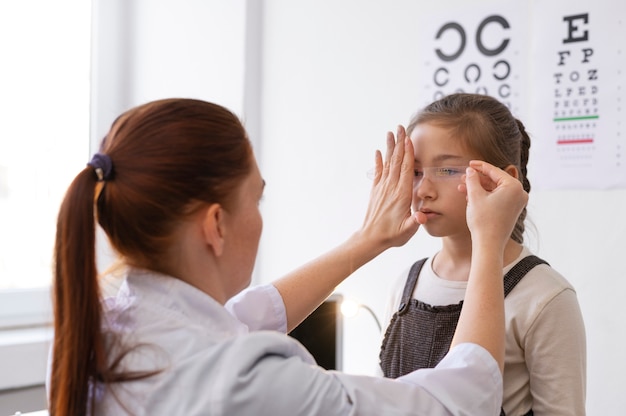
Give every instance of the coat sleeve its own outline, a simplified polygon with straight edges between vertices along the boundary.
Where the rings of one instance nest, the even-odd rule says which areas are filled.
[[[226,414],[283,414],[339,416],[420,415],[498,415],[502,398],[502,379],[496,362],[486,350],[474,344],[463,344],[454,348],[444,360],[434,369],[419,370],[396,380],[376,377],[350,375],[326,370],[312,364],[298,342],[269,337],[263,338],[259,337],[253,341],[258,354],[245,361],[233,377],[227,376],[224,406],[221,410]]]
[[[277,289],[271,284],[253,286],[248,288],[229,300],[225,305],[226,309],[241,322],[247,326],[249,331],[268,330],[273,330],[283,333],[287,333],[287,321],[285,305]]]

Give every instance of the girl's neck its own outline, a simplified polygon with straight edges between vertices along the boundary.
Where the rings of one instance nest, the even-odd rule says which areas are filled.
[[[445,280],[460,281],[467,281],[469,277],[469,273],[471,264],[471,256],[472,252],[471,245],[471,241],[467,240],[463,241],[456,241],[450,238],[444,238],[442,249],[434,256],[432,265],[433,270],[437,276]],[[521,253],[523,246],[511,239],[510,238],[504,250],[503,263],[505,266],[513,262]]]

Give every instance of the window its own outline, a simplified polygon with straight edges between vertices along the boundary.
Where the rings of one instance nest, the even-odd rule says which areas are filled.
[[[0,326],[33,324],[31,317],[49,311],[47,292],[52,278],[52,258],[57,212],[65,191],[73,178],[86,164],[89,154],[91,2],[83,0],[9,0],[0,2],[0,54],[2,61],[0,68]]]

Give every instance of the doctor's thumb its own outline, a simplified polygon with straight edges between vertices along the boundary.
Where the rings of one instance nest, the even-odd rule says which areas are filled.
[[[487,191],[482,187],[482,186],[478,172],[472,167],[468,167],[466,170],[466,176],[465,183],[468,199],[472,199],[472,197],[476,197]]]

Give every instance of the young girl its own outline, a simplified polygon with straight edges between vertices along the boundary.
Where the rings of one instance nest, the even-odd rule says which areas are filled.
[[[412,209],[426,215],[428,219],[424,226],[430,235],[442,238],[442,249],[432,257],[416,261],[401,278],[388,306],[387,327],[381,347],[380,360],[381,369],[386,377],[396,378],[416,369],[434,367],[448,351],[465,295],[472,251],[472,240],[466,222],[466,197],[457,189],[470,159],[481,159],[499,167],[521,181],[525,190],[530,191],[527,170],[530,139],[522,123],[514,118],[506,106],[490,96],[471,94],[453,94],[430,104],[413,118],[407,128],[415,153],[415,172]],[[586,361],[586,342],[584,325],[575,291],[567,280],[523,245],[524,221],[527,212],[524,208],[503,251],[506,331],[503,411],[508,415],[585,415]]]

